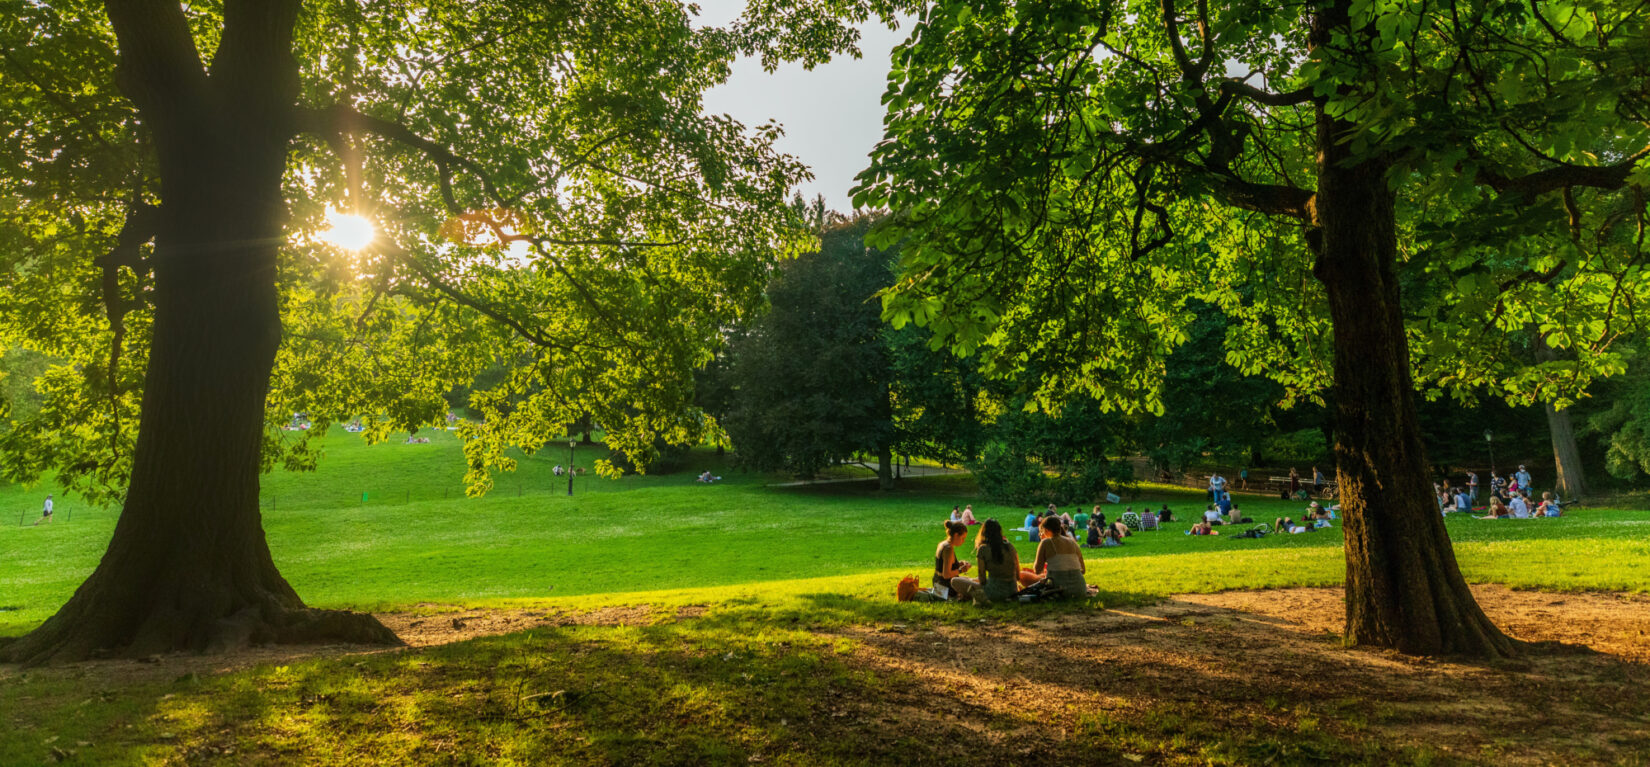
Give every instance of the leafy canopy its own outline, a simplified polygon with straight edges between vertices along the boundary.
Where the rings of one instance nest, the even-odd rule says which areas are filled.
[[[278,430],[297,411],[321,423],[364,414],[368,438],[441,421],[444,393],[498,364],[509,368],[496,385],[473,393],[471,404],[486,420],[465,428],[472,491],[485,491],[493,471],[512,468],[506,446],[534,450],[586,413],[607,429],[611,445],[644,461],[659,441],[690,442],[708,427],[690,408],[692,370],[710,358],[721,331],[758,304],[769,269],[808,241],[783,202],[807,169],[774,149],[777,125],[750,126],[702,111],[702,93],[727,79],[731,60],[742,53],[813,62],[852,48],[856,35],[847,23],[867,11],[758,5],[725,30],[695,23],[696,8],[672,0],[359,2],[314,0],[302,3],[289,73],[298,83],[284,193],[287,221],[279,273],[284,335],[268,398],[265,465],[312,466],[317,456],[305,438]],[[116,41],[100,3],[0,0],[0,261],[0,348],[18,346],[55,362],[34,384],[41,406],[0,429],[0,464],[9,480],[35,481],[51,473],[72,489],[102,500],[119,496],[130,468],[149,341],[153,278],[142,218],[164,203],[151,134],[115,78]],[[378,235],[366,249],[346,253],[320,240],[329,210],[370,217]],[[223,5],[205,2],[183,6],[198,58],[210,62],[224,29]],[[895,2],[876,13],[891,20]]]
[[[1400,272],[1416,382],[1467,400],[1480,393],[1568,404],[1594,379],[1622,370],[1619,348],[1650,288],[1644,266],[1646,155],[1650,150],[1650,7],[1599,1],[1528,4],[1499,0],[1454,3],[1447,13],[1421,2],[1353,2],[1350,23],[1326,41],[1308,40],[1313,5],[1228,0],[1177,6],[1173,0],[1062,0],[1034,3],[950,0],[932,4],[895,55],[885,100],[887,134],[856,192],[856,203],[899,211],[875,237],[902,241],[902,280],[885,295],[885,315],[896,324],[915,322],[962,352],[978,351],[988,372],[1033,377],[1046,404],[1083,392],[1114,408],[1161,411],[1160,385],[1167,355],[1189,337],[1193,299],[1218,307],[1235,321],[1224,338],[1228,360],[1245,373],[1263,373],[1284,385],[1284,402],[1319,398],[1330,382],[1331,327],[1307,240],[1313,229],[1317,110],[1356,126],[1346,139],[1356,158],[1380,158],[1399,197]],[[1532,365],[1523,353],[1535,333],[1564,355]]]

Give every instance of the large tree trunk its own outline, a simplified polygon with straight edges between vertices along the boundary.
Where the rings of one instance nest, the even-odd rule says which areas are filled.
[[[269,378],[280,337],[275,265],[285,219],[281,187],[288,133],[262,92],[241,93],[251,62],[235,61],[221,49],[215,70],[224,69],[223,85],[191,91],[128,80],[135,103],[154,107],[151,123],[160,162],[162,185],[160,230],[155,234],[153,343],[146,375],[140,428],[125,505],[108,549],[97,568],[60,611],[33,632],[5,647],[0,659],[29,664],[110,656],[138,657],[173,650],[215,651],[255,643],[327,641],[393,643],[399,640],[372,616],[308,609],[276,569],[265,539],[258,507],[260,453]],[[111,4],[111,17],[124,31],[122,69],[132,67],[127,42],[148,23],[163,28],[167,19],[119,17]],[[274,12],[248,21],[237,38],[284,21]],[[147,70],[122,73],[131,78],[152,74]],[[236,38],[226,30],[224,47]]]
[[[1570,410],[1557,410],[1551,403],[1544,403],[1554,454],[1556,471],[1555,485],[1561,498],[1568,502],[1581,499],[1586,491],[1586,484],[1578,446],[1576,442]]]
[[[1314,248],[1317,252],[1316,274],[1327,288],[1334,331],[1335,456],[1342,494],[1346,563],[1346,640],[1351,644],[1393,648],[1409,654],[1509,655],[1514,644],[1486,618],[1462,578],[1432,490],[1416,413],[1396,272],[1395,198],[1386,179],[1385,161],[1352,155],[1347,138],[1352,126],[1324,114],[1320,105],[1316,140],[1319,156]],[[1315,18],[1317,40],[1327,41],[1327,28],[1346,25],[1345,2]]]
[[[1550,402],[1544,402],[1543,406],[1546,414],[1555,461],[1555,485],[1561,498],[1567,501],[1579,500],[1586,491],[1584,472],[1569,410],[1557,410]],[[1534,350],[1536,359],[1544,363],[1557,360],[1557,353],[1546,342],[1544,336],[1537,332],[1534,336]]]
[[[891,446],[883,443],[878,450],[878,469],[879,489],[886,491],[894,489],[893,463]]]

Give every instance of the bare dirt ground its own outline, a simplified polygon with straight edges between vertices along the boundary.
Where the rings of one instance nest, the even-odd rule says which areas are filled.
[[[1446,759],[1493,764],[1647,764],[1650,755],[1650,597],[1613,594],[1558,594],[1482,586],[1473,590],[1490,618],[1515,638],[1534,643],[1516,660],[1493,664],[1412,658],[1392,652],[1346,649],[1340,643],[1344,605],[1340,589],[1307,588],[1179,596],[1149,607],[1066,614],[1033,624],[947,627],[908,633],[896,627],[856,627],[843,633],[864,643],[857,660],[881,672],[902,671],[929,682],[918,697],[959,701],[936,710],[932,699],[882,701],[906,727],[944,727],[959,720],[989,721],[993,713],[1021,711],[1062,728],[1081,722],[1072,710],[1097,713],[1103,725],[1191,715],[1223,730],[1318,729],[1343,741],[1426,748]],[[977,732],[986,741],[1023,739],[1019,732]],[[1124,754],[1130,762],[1146,758],[1140,754]]]

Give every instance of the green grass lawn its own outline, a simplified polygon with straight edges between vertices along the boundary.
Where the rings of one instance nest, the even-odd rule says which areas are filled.
[[[11,673],[0,686],[0,763],[197,764],[968,764],[988,742],[1000,763],[1315,764],[1457,763],[1458,758],[1381,736],[1376,724],[1404,730],[1433,720],[1330,686],[1320,693],[1253,691],[1289,676],[1256,675],[1250,690],[1213,705],[1198,692],[1159,689],[1150,670],[1109,662],[1083,670],[1081,680],[969,662],[971,692],[884,655],[891,650],[915,656],[944,636],[1058,622],[1068,611],[1136,605],[1177,593],[1341,582],[1341,530],[1259,539],[1184,536],[1187,521],[1130,537],[1125,547],[1087,551],[1091,581],[1103,589],[1095,602],[986,611],[958,605],[898,604],[892,598],[893,582],[904,573],[925,576],[950,506],[973,501],[977,514],[1017,526],[1025,510],[979,503],[967,476],[908,478],[895,493],[879,493],[871,482],[775,488],[789,477],[733,472],[707,450],[692,454],[690,470],[670,475],[575,479],[574,496],[549,470],[566,452],[530,457],[483,499],[464,498],[459,448],[451,433],[434,432],[431,444],[366,444],[340,431],[330,435],[319,472],[269,475],[264,482],[264,520],[274,558],[301,595],[316,606],[415,612],[443,606],[591,609],[616,605],[650,605],[618,624],[543,628],[413,652],[281,662],[223,674],[170,671],[171,660],[121,676],[119,664]],[[1650,591],[1650,513],[1587,508],[1557,520],[1446,522],[1469,580],[1555,590]],[[20,635],[50,615],[94,567],[114,528],[115,512],[59,498],[57,523],[30,528],[46,488],[3,487],[0,509],[23,513],[0,526],[0,636]],[[1204,504],[1197,492],[1147,485],[1127,505],[1169,505],[1190,520]],[[1609,667],[1553,694],[1593,699],[1632,671]],[[1300,512],[1300,503],[1240,496],[1240,506],[1258,522]],[[1063,690],[1086,696],[1084,706],[1020,707]],[[938,698],[966,707],[956,716],[925,717]],[[886,630],[911,639],[879,650],[866,644]],[[710,605],[700,618],[672,620],[682,605]],[[691,481],[705,467],[726,477],[711,487]],[[596,446],[578,448],[580,466],[603,454]],[[1497,763],[1496,743],[1468,762]],[[1051,692],[1014,693],[1010,685],[1046,685]],[[1538,732],[1505,747],[1539,748]],[[1325,674],[1347,665],[1331,656]],[[1257,643],[1293,640],[1271,633]]]
[[[978,502],[966,476],[905,479],[896,493],[879,493],[871,482],[773,488],[787,477],[731,471],[708,451],[695,452],[688,471],[608,480],[589,475],[576,478],[573,497],[550,467],[567,459],[563,450],[526,458],[484,498],[464,498],[460,449],[452,433],[435,431],[430,444],[366,443],[335,428],[318,472],[270,474],[263,482],[264,521],[275,560],[300,594],[314,606],[386,609],[422,603],[476,604],[524,598],[590,605],[646,598],[691,601],[835,590],[854,595],[887,594],[900,574],[924,575],[950,506],[973,501],[978,517],[996,516],[1008,527],[1019,526],[1025,511]],[[1525,587],[1643,591],[1650,587],[1650,513],[1588,509],[1556,520],[1486,521],[1451,518],[1447,524],[1469,579]],[[1184,522],[1131,537],[1125,547],[1088,551],[1092,580],[1113,594],[1149,597],[1179,592],[1338,583],[1343,575],[1340,529],[1260,539],[1186,536]],[[0,636],[21,634],[50,615],[94,567],[112,532],[116,510],[83,507],[74,498],[59,498],[57,523],[30,528],[46,488],[0,488],[0,509],[19,509],[25,526],[0,525]],[[1184,489],[1147,485],[1125,503],[1138,507],[1166,502],[1188,519],[1203,507],[1201,495]],[[1258,522],[1300,512],[1301,503],[1241,496],[1239,506]],[[708,487],[691,478],[707,466],[725,477]],[[605,454],[599,446],[579,447],[579,466]],[[1033,553],[1020,534],[1022,559]]]

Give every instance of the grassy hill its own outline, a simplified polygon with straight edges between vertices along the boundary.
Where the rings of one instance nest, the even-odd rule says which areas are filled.
[[[317,472],[276,472],[263,479],[262,505],[270,544],[279,567],[306,600],[317,606],[385,609],[431,602],[475,605],[514,599],[544,599],[571,604],[605,604],[645,597],[687,602],[832,589],[852,594],[887,594],[898,575],[926,573],[941,523],[953,505],[974,502],[976,513],[1017,527],[1026,510],[980,503],[963,475],[905,479],[894,493],[878,493],[870,481],[782,487],[788,477],[732,471],[709,451],[694,452],[687,472],[607,480],[588,474],[575,479],[573,496],[550,469],[568,459],[564,448],[526,457],[483,498],[464,497],[462,456],[455,436],[445,431],[421,432],[428,444],[407,444],[398,439],[372,446],[335,428]],[[1643,535],[1650,513],[1589,509],[1561,520],[1447,521],[1469,579],[1517,586],[1642,591],[1650,587],[1650,544]],[[1340,530],[1260,539],[1188,537],[1182,523],[1131,537],[1123,548],[1089,551],[1091,581],[1124,598],[1239,588],[1339,583],[1342,569]],[[90,573],[111,535],[117,510],[85,507],[72,498],[59,498],[57,523],[30,528],[46,488],[0,488],[0,509],[21,513],[0,527],[0,636],[19,634],[48,617]],[[1126,504],[1169,504],[1189,518],[1203,505],[1201,495],[1181,489],[1147,485]],[[1301,503],[1240,496],[1240,507],[1259,522],[1299,512]],[[575,463],[584,466],[606,453],[599,445],[578,447]],[[724,475],[724,481],[707,487],[692,480],[705,467]],[[1023,560],[1033,552],[1020,536]]]

